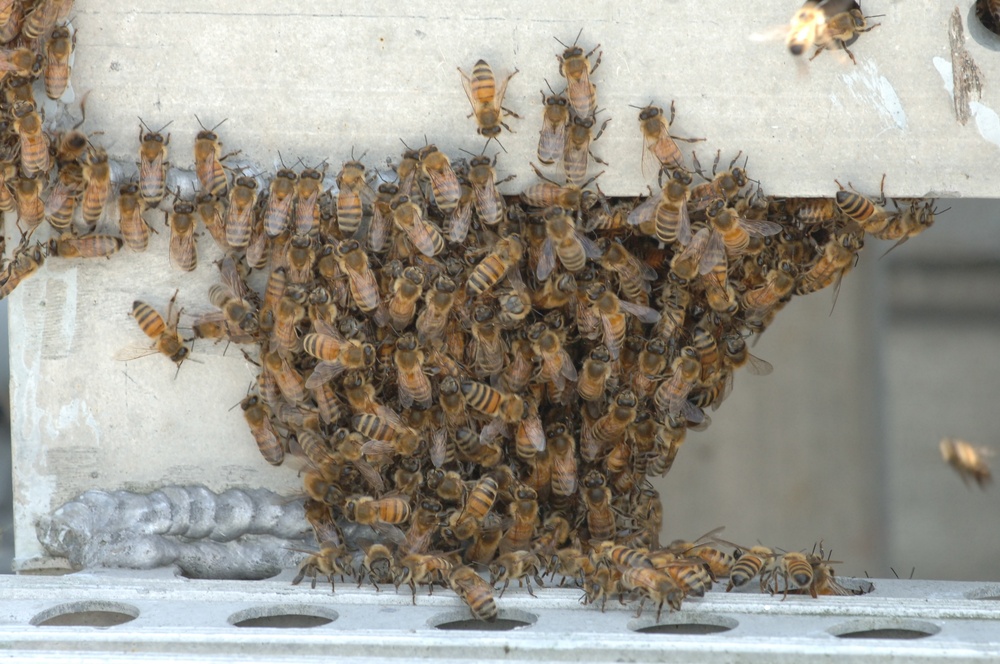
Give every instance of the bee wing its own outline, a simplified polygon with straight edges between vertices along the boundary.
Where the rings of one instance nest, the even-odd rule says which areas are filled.
[[[153,346],[130,345],[123,348],[115,353],[114,359],[120,361],[129,361],[142,358],[159,352],[155,345]]]
[[[679,219],[676,234],[676,240],[683,246],[687,246],[692,240],[691,226],[690,217],[687,205],[682,205],[679,211]]]
[[[373,273],[369,268],[362,271],[357,271],[347,268],[346,271],[353,284],[355,290],[359,295],[363,295],[363,301],[357,303],[359,307],[369,310],[375,309],[380,304],[380,298],[378,284]]]
[[[704,412],[698,407],[686,400],[686,397],[680,405],[680,414],[689,422],[696,424],[704,422],[707,418]]]
[[[598,314],[600,320],[603,333],[603,339],[605,344],[608,348],[612,360],[617,360],[619,356],[620,346],[620,341],[615,337],[614,330],[609,317]]]
[[[172,265],[180,269],[187,271],[193,270],[196,266],[195,262],[191,260],[192,255],[195,254],[196,250],[193,233],[186,233],[182,235],[173,234],[170,239],[169,253]]]
[[[560,374],[569,381],[576,382],[578,379],[578,372],[568,352],[564,349],[561,350],[562,360],[562,365],[560,369]]]
[[[639,205],[628,213],[626,220],[629,225],[636,226],[649,222],[654,218],[656,211],[661,199],[661,195],[655,195],[649,197]]]
[[[319,334],[322,334],[334,338],[338,343],[343,344],[348,342],[333,325],[327,321],[322,319],[319,319],[313,322],[314,331]]]
[[[767,361],[752,354],[748,354],[748,362],[746,366],[747,369],[750,374],[762,376],[768,375],[773,372],[773,365]]]
[[[634,316],[644,323],[649,324],[657,322],[660,317],[660,313],[656,310],[649,307],[624,300],[620,300],[620,306],[622,310]]]
[[[740,218],[738,222],[743,229],[749,235],[756,237],[765,237],[775,235],[782,231],[783,227],[778,223],[766,220],[753,220]]]
[[[405,409],[411,407],[415,400],[415,395],[413,391],[409,389],[409,388],[405,382],[397,380],[397,384],[400,406]]]
[[[658,277],[658,274],[654,268],[642,261],[629,252],[626,260],[631,267],[638,275],[643,282],[655,281]],[[652,289],[649,283],[643,283],[643,290],[648,293]]]
[[[589,141],[584,144],[578,144],[573,141],[567,141],[565,145],[563,160],[563,170],[568,184],[573,185],[581,185],[586,175],[589,152]]]
[[[338,360],[330,362],[326,361],[318,363],[304,383],[307,389],[316,389],[337,377],[345,371],[346,367]]]
[[[594,241],[585,235],[576,230],[575,235],[578,241],[580,242],[587,257],[592,260],[598,260],[603,256],[603,252]]]
[[[514,264],[505,273],[512,287],[519,293],[523,293],[529,290],[523,280],[520,270],[519,265]]]
[[[396,447],[390,442],[371,439],[362,444],[361,449],[362,453],[367,457],[389,456],[389,457],[397,455]]]
[[[385,247],[390,231],[391,221],[378,206],[375,206],[369,230],[369,245],[373,252],[381,252]]]
[[[720,266],[725,270],[726,260],[726,254],[724,241],[720,233],[711,231],[705,244],[705,248],[699,261],[699,274],[704,275],[708,274]]]
[[[475,204],[477,212],[484,224],[492,225],[499,222],[502,215],[501,199],[495,185],[495,180],[491,177],[486,181],[485,185],[472,184],[475,197]]]
[[[406,543],[406,535],[397,525],[380,522],[377,522],[371,526],[375,530],[386,539],[397,546],[404,546]]]
[[[498,417],[493,419],[482,428],[480,435],[480,442],[485,445],[491,444],[501,435],[504,430],[505,424],[501,418]]]
[[[381,475],[370,463],[364,460],[353,461],[353,465],[359,472],[359,473],[371,489],[380,494],[385,491],[385,484]]]
[[[472,82],[469,76],[459,68],[457,68],[462,78],[463,87],[474,113],[477,109],[474,95],[472,89]]]
[[[435,236],[439,234],[436,228],[429,222],[420,218],[412,220],[413,222],[405,227],[406,232],[415,247],[424,255],[433,258],[436,254],[436,247]]]
[[[448,437],[447,430],[443,428],[435,431],[431,434],[429,442],[429,453],[432,463],[435,468],[439,468],[444,464],[447,459],[448,453],[448,446],[447,448]]]
[[[439,169],[427,169],[427,173],[429,177],[432,187],[432,191],[460,191],[460,186],[456,176],[452,168],[448,167]],[[435,195],[435,202],[439,208],[451,207],[458,201],[450,200],[438,201]]]
[[[539,281],[545,281],[555,268],[556,262],[556,258],[553,245],[551,238],[546,238],[542,245],[541,254],[538,260],[536,271],[536,276]]]
[[[518,425],[522,435],[526,437],[536,451],[541,452],[545,450],[547,442],[541,420],[537,415],[522,419]]]
[[[463,243],[468,234],[471,223],[472,215],[472,201],[467,204],[458,206],[449,219],[449,224],[447,233],[449,241],[456,243]]]
[[[538,160],[542,163],[548,165],[553,163],[562,157],[565,147],[565,142],[567,123],[554,124],[550,122],[545,122],[541,131],[539,141],[537,153]]]
[[[565,485],[563,488],[568,495],[573,495],[576,491],[578,480],[578,470],[574,453],[571,452],[566,454],[556,454],[552,455],[553,470],[553,476],[557,475],[561,477]]]

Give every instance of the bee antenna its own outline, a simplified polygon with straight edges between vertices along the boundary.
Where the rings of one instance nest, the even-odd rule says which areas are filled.
[[[194,116],[199,124],[203,130],[207,130],[204,124],[201,122],[199,117],[198,117],[196,113]]]
[[[85,108],[86,102],[88,98],[91,91],[89,90],[81,97],[80,107],[82,116],[80,121],[73,126],[72,129],[76,129],[84,123],[86,118]]]
[[[220,126],[225,123],[228,119],[229,118],[225,118],[217,124],[210,130],[214,132],[219,126]]]
[[[557,37],[553,37],[557,42],[565,48],[569,48],[570,47],[563,42]]]
[[[582,34],[583,29],[581,26],[581,30],[578,33],[573,43],[574,47],[576,45],[579,39],[579,38]]]

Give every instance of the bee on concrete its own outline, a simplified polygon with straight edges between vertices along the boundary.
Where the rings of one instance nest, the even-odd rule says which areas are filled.
[[[141,196],[146,205],[153,208],[158,207],[164,196],[166,189],[166,177],[169,166],[167,159],[170,134],[164,139],[162,132],[171,122],[156,131],[151,130],[140,118],[139,185]],[[145,128],[146,132],[141,131]]]
[[[567,81],[567,96],[570,106],[577,117],[586,118],[593,116],[597,109],[596,92],[596,86],[590,81],[590,76],[600,63],[603,53],[599,53],[592,66],[589,59],[600,46],[599,45],[586,54],[575,40],[573,44],[568,46],[559,42],[565,49],[562,56],[556,56],[560,63],[560,72]],[[581,33],[577,35],[577,41],[582,33],[582,28]]]
[[[490,65],[484,60],[480,59],[474,65],[471,78],[458,67],[469,102],[473,109],[471,115],[475,115],[478,127],[477,133],[490,139],[496,139],[499,135],[502,127],[510,131],[509,127],[503,121],[504,114],[519,118],[521,117],[502,105],[508,83],[513,76],[517,74],[517,69],[498,85]]]
[[[215,131],[225,120],[217,124],[211,129],[207,129],[201,122],[199,118],[195,116],[202,130],[197,134],[194,147],[195,170],[201,187],[205,192],[224,198],[228,192],[228,180],[222,165],[222,161],[233,154],[222,155],[222,144]]]

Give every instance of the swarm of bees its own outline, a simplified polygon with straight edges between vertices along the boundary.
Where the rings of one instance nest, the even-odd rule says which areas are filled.
[[[410,149],[377,178],[353,153],[327,189],[325,165],[281,168],[272,178],[227,166],[217,126],[198,132],[194,145],[197,192],[190,201],[167,189],[169,133],[140,126],[137,176],[117,186],[118,235],[96,232],[115,196],[107,154],[78,129],[50,136],[18,77],[40,76],[64,45],[44,50],[34,38],[61,39],[67,3],[40,1],[25,16],[20,38],[35,55],[9,53],[6,86],[10,118],[0,162],[0,202],[17,214],[23,240],[3,269],[2,297],[41,267],[45,254],[63,259],[107,257],[120,250],[146,251],[150,229],[145,217],[166,204],[170,263],[180,271],[198,265],[197,226],[208,229],[221,277],[206,293],[215,310],[192,319],[193,338],[181,336],[175,293],[166,316],[137,299],[131,314],[157,351],[181,367],[195,337],[244,345],[259,358],[259,380],[239,405],[265,462],[278,466],[293,456],[304,470],[305,515],[321,548],[306,557],[295,580],[352,576],[375,585],[409,586],[415,603],[417,585],[451,587],[482,621],[498,617],[496,599],[512,583],[543,586],[547,577],[579,585],[588,604],[632,596],[672,610],[728,577],[727,591],[756,579],[770,593],[852,594],[835,581],[830,556],[731,544],[710,533],[696,540],[661,544],[662,505],[648,478],[669,473],[690,429],[701,429],[730,392],[737,369],[766,375],[772,366],[749,353],[747,338],[762,333],[790,298],[840,284],[868,235],[903,242],[934,223],[934,201],[872,199],[841,185],[833,198],[782,199],[766,196],[737,154],[722,172],[718,151],[709,174],[693,152],[690,165],[677,142],[701,142],[671,134],[675,113],[650,103],[638,110],[643,169],[660,189],[646,198],[608,199],[596,184],[591,149],[610,119],[598,125],[597,87],[592,77],[602,55],[572,43],[556,58],[565,89],[544,94],[537,161],[554,170],[512,197],[499,194],[495,156],[449,157],[432,144]],[[501,82],[482,59],[461,76],[478,132],[490,145],[517,115],[502,105],[513,71]],[[30,240],[46,219],[56,235],[47,246]],[[371,528],[369,537],[345,538],[341,523]],[[811,40],[821,46],[839,37],[820,31]]]

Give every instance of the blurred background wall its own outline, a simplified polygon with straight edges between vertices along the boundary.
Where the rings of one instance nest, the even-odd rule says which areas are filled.
[[[723,536],[742,544],[763,543],[788,549],[810,548],[819,539],[833,549],[839,573],[880,577],[914,573],[918,578],[1000,580],[1000,493],[967,487],[941,460],[937,446],[941,436],[955,436],[1000,449],[1000,204],[992,200],[939,201],[939,208],[952,207],[931,229],[878,260],[890,244],[869,240],[855,269],[845,277],[833,314],[831,290],[792,300],[752,350],[775,366],[771,376],[737,375],[734,390],[706,431],[691,433],[670,474],[659,482],[665,509],[664,539],[691,538],[724,524]],[[0,486],[0,528],[3,532],[0,571],[9,572],[12,556],[10,483]],[[2,380],[3,430],[0,477],[11,477],[7,380]],[[7,377],[7,325],[0,325],[0,372]],[[7,319],[6,302],[0,302],[0,315]]]

